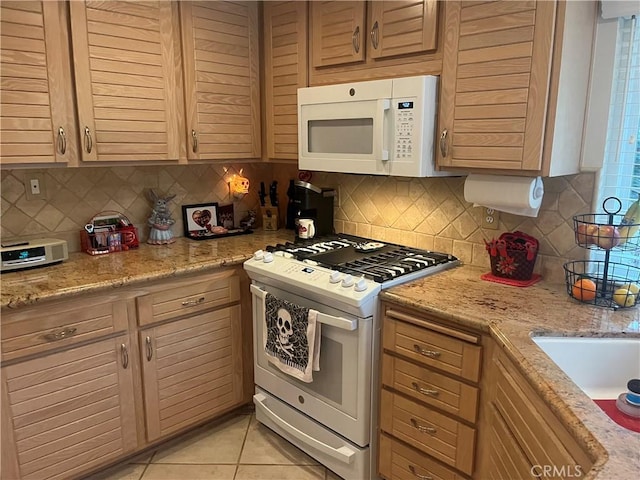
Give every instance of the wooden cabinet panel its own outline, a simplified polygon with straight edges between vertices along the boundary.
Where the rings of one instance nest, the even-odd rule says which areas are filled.
[[[179,28],[177,6],[172,2],[77,1],[69,3],[71,15],[71,34],[73,50],[82,160],[93,161],[177,160],[185,157],[183,140],[184,124],[181,103],[182,91],[179,43]]]
[[[478,381],[480,375],[481,357],[481,346],[473,345],[455,338],[393,318],[387,313],[383,326],[383,348],[423,364],[461,377],[473,381]],[[391,315],[397,316],[395,311],[391,311]]]
[[[437,45],[437,0],[394,0],[392,1],[373,1],[368,4],[370,14],[369,23],[369,46],[368,55],[375,59],[406,54],[413,54],[436,49]]]
[[[169,286],[163,282],[154,287],[150,287],[147,294],[138,296],[136,300],[138,315],[138,324],[142,326],[195,314],[217,307],[240,301],[240,287],[238,274],[233,268],[225,271],[207,275],[202,275],[190,278],[176,280]]]
[[[2,72],[0,96],[0,155],[3,164],[57,163],[73,161],[77,151],[69,56],[66,6],[65,2],[7,1],[1,5],[0,68]]]
[[[594,2],[500,1],[481,3],[452,1],[444,2],[446,25],[440,101],[439,127],[440,143],[436,158],[437,165],[445,169],[459,168],[487,173],[501,173],[554,176],[578,173],[581,153],[591,59],[591,47],[597,13]]]
[[[432,479],[435,480],[466,480],[463,476],[425,455],[407,446],[395,439],[383,433],[380,436],[379,453],[379,472],[384,478],[398,480]]]
[[[4,314],[1,326],[2,344],[2,362],[44,352],[112,334],[126,331],[128,327],[128,319],[125,301],[115,301],[115,296],[102,296],[62,302],[43,308],[36,306]]]
[[[182,48],[184,63],[188,148],[187,152],[189,160],[202,159],[233,159],[256,158],[260,156],[261,147],[260,126],[259,66],[257,2],[197,2],[185,1],[180,3],[182,30]]]
[[[453,419],[389,391],[383,390],[381,394],[381,409],[380,428],[384,431],[426,453],[456,468],[469,475],[472,474],[475,445],[475,429]]]
[[[312,42],[312,64],[314,68],[345,64],[365,60],[365,46],[367,41],[366,22],[366,2],[360,1],[319,1],[310,3],[310,11]]]
[[[281,159],[298,160],[298,137],[297,88],[307,87],[307,2],[286,2],[263,2],[264,27],[263,32],[264,45],[265,105],[265,118],[266,158],[271,159]]]
[[[143,353],[143,381],[148,442],[160,438],[241,404],[242,400],[242,346],[240,326],[240,307],[237,305],[197,315],[170,323],[140,331],[141,349]]]
[[[134,450],[137,446],[137,440],[133,392],[133,379],[128,336],[121,336],[12,365],[2,367],[3,421],[11,421],[11,427],[3,426],[3,448],[15,454],[19,468],[19,477],[23,479],[66,478],[100,465]],[[3,461],[3,478],[17,478],[5,474]]]
[[[444,411],[453,414],[470,422],[475,422],[477,417],[479,393],[478,388],[404,360],[384,353],[382,361],[382,383],[399,392]]]

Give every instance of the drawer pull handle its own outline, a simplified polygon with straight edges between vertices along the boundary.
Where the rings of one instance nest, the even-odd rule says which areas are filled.
[[[414,350],[418,353],[424,356],[431,358],[435,358],[440,357],[441,353],[437,351],[427,350],[416,344],[414,344]]]
[[[56,341],[64,339],[74,335],[78,329],[74,327],[69,327],[61,330],[45,334],[42,336],[45,340],[50,341]]]
[[[92,138],[91,131],[88,126],[85,126],[84,135],[84,141],[85,149],[87,153],[91,153],[93,146],[93,142]]]
[[[417,473],[416,469],[413,465],[409,465],[409,469],[412,474],[421,480],[433,480],[433,477],[429,475],[424,475]]]
[[[146,348],[146,357],[149,362],[153,357],[153,348],[152,344],[151,339],[148,335],[145,340]]]
[[[414,428],[423,433],[434,434],[437,432],[437,428],[430,427],[423,425],[419,424],[414,418],[411,418],[411,423]]]
[[[121,346],[122,365],[124,369],[127,369],[129,364],[129,360],[128,351],[126,344],[122,343]]]
[[[190,300],[184,301],[183,300],[182,305],[188,307],[192,306],[196,306],[204,302],[205,301],[205,297],[199,297],[201,298]]]
[[[191,133],[192,135],[192,149],[193,153],[197,153],[198,149],[198,134],[193,128]]]
[[[412,385],[415,390],[419,393],[424,394],[422,395],[434,396],[434,397],[439,395],[439,391],[437,390],[427,389],[422,387],[417,383],[412,381]]]
[[[356,28],[353,33],[352,36],[352,42],[353,48],[355,53],[359,53],[360,47],[360,30],[359,26],[356,26]]]
[[[67,146],[67,142],[65,132],[63,127],[59,127],[58,134],[58,147],[59,151],[63,156],[66,152]]]

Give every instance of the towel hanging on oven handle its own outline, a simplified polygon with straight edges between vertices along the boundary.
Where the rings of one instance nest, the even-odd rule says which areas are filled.
[[[342,317],[328,315],[318,311],[318,315],[316,321],[327,325],[349,331],[355,331],[358,327],[358,319],[349,320]],[[267,294],[267,292],[254,284],[250,284],[251,293],[264,301]]]

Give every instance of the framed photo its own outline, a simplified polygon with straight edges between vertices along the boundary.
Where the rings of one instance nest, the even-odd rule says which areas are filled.
[[[202,204],[182,205],[184,232],[185,236],[197,239],[213,235],[212,229],[218,225],[218,203],[206,203]]]
[[[234,204],[229,204],[227,205],[220,205],[217,210],[218,210],[218,225],[230,230],[234,228],[235,221],[234,216]]]

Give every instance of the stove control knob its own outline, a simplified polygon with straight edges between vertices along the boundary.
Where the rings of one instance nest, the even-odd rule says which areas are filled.
[[[355,284],[354,289],[357,292],[362,292],[368,289],[368,285],[364,278],[360,278]]]
[[[342,287],[347,288],[349,288],[353,286],[354,284],[354,278],[351,276],[353,275],[346,274],[342,281]]]
[[[329,279],[330,283],[334,284],[340,282],[342,276],[340,272],[336,271],[332,271],[330,274]]]
[[[262,260],[264,256],[264,252],[261,249],[254,252],[254,259],[260,261],[258,260]]]
[[[273,254],[270,252],[268,252],[264,254],[263,262],[265,263],[269,263],[273,262],[274,258]]]

